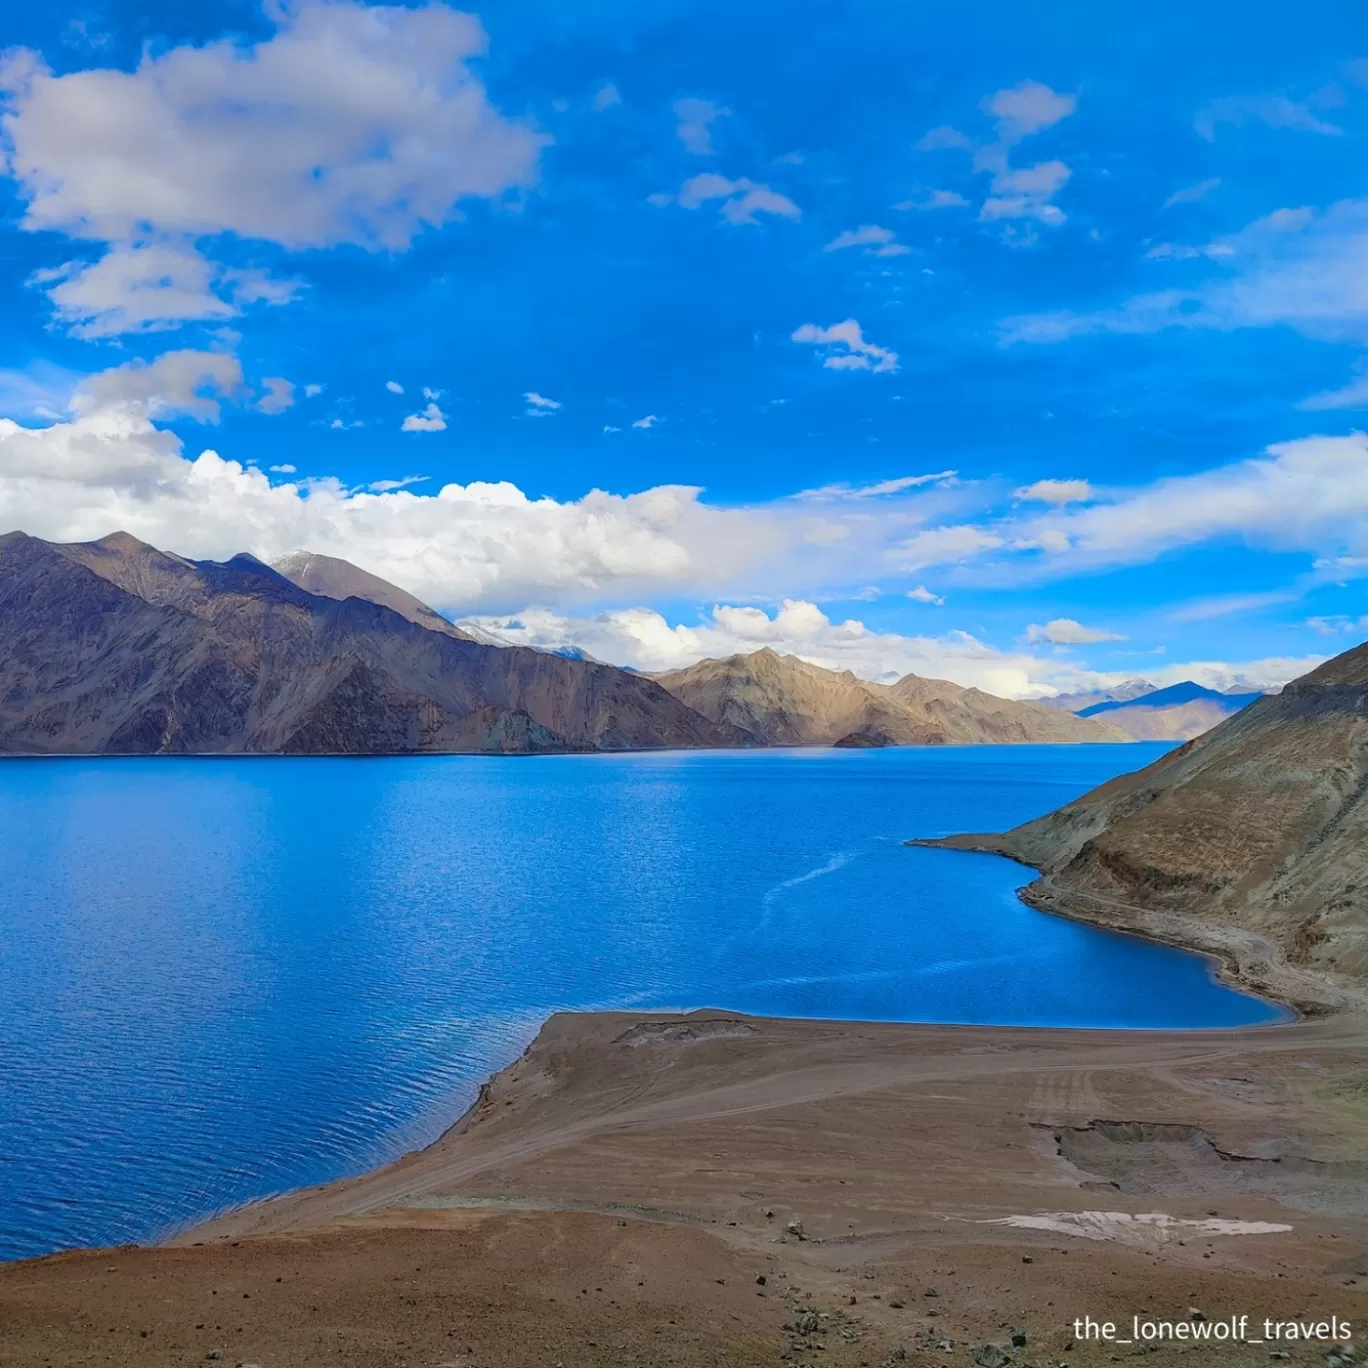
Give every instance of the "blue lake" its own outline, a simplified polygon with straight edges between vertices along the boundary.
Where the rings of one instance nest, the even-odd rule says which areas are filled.
[[[432,1139],[469,1103],[480,1081],[516,1055],[555,1008],[721,1008],[792,1016],[1142,1028],[1227,1026],[1276,1020],[1279,1010],[1218,985],[1202,959],[1033,912],[1013,895],[1030,873],[1000,858],[906,848],[904,837],[1007,828],[1157,756],[1162,745],[659,754],[616,757],[0,761],[0,1258],[146,1238],[243,1200],[360,1171]]]

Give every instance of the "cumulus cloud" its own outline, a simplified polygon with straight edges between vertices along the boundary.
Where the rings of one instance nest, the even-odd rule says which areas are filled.
[[[389,380],[385,382],[385,387],[390,393],[402,396],[405,392],[404,386],[394,380]]]
[[[295,385],[287,379],[276,377],[267,377],[261,381],[267,392],[258,400],[256,407],[261,412],[270,415],[279,414],[292,407],[295,401]]]
[[[1041,502],[1057,506],[1090,501],[1094,496],[1093,488],[1087,480],[1077,479],[1044,479],[1014,490],[1014,496],[1017,500],[1029,502]]]
[[[944,596],[937,595],[921,584],[906,592],[906,597],[914,601],[939,606],[943,606],[945,602]]]
[[[716,604],[694,623],[672,622],[653,608],[636,606],[585,616],[564,614],[548,608],[532,608],[513,614],[474,617],[473,624],[499,641],[546,650],[582,650],[595,658],[653,673],[681,668],[705,658],[722,658],[768,648],[834,671],[850,670],[859,677],[886,684],[908,673],[974,687],[1004,698],[1031,699],[1119,685],[1131,677],[1123,673],[1093,671],[1069,656],[1052,652],[1039,656],[1024,650],[1000,650],[962,630],[927,636],[875,631],[857,619],[834,622],[812,601],[788,598],[772,610],[746,605]],[[1280,686],[1322,662],[1321,656],[1298,659],[1279,658],[1235,663],[1219,661],[1176,663],[1146,674],[1159,687],[1191,678],[1212,688],[1262,689]]]
[[[948,125],[930,130],[917,145],[922,151],[958,150],[970,153],[975,172],[991,174],[990,192],[980,207],[979,217],[985,221],[1029,219],[1055,228],[1066,221],[1066,214],[1052,200],[1071,177],[1070,167],[1055,159],[1017,168],[1011,164],[1012,151],[1020,142],[1058,123],[1075,112],[1077,101],[1074,95],[1055,91],[1040,82],[1026,80],[1015,87],[1000,89],[985,99],[982,108],[995,119],[995,140],[978,142]],[[966,201],[951,192],[937,191],[928,202],[909,201],[900,207],[919,209],[943,207]],[[1011,241],[1030,241],[1019,234]]]
[[[543,136],[495,110],[468,63],[484,53],[487,39],[477,19],[438,2],[412,9],[326,0],[267,7],[277,32],[254,45],[225,40],[145,52],[133,71],[99,67],[55,75],[33,51],[13,49],[0,66],[7,162],[26,207],[22,226],[106,246],[105,255],[93,264],[71,263],[51,292],[60,317],[87,331],[113,333],[229,316],[253,301],[278,302],[295,288],[260,274],[240,280],[201,257],[197,244],[223,234],[298,250],[350,243],[381,251],[403,249],[422,228],[447,223],[465,197],[493,199],[534,180]]]
[[[419,413],[406,416],[401,425],[401,431],[423,433],[446,431],[446,416],[440,409],[436,402],[432,400]]]
[[[616,85],[610,82],[606,82],[596,92],[593,99],[593,107],[596,112],[601,112],[622,104],[622,97]]]
[[[1057,92],[1040,82],[1027,80],[1012,88],[999,90],[985,101],[985,109],[998,119],[1000,139],[1014,141],[1054,125],[1073,113],[1076,108],[1076,96]]]
[[[658,424],[660,420],[655,414],[651,413],[644,416],[632,422],[632,428],[640,430],[649,430]]]
[[[700,173],[685,182],[677,196],[655,195],[649,197],[651,202],[661,206],[676,203],[686,209],[695,210],[712,201],[720,201],[721,216],[732,225],[757,225],[761,214],[796,219],[801,218],[801,210],[791,199],[768,186],[743,178],[733,180],[715,173]]]
[[[864,338],[861,326],[854,318],[825,327],[810,323],[800,325],[791,336],[792,341],[824,348],[823,365],[828,368],[843,370],[868,370],[878,372],[895,372],[898,367],[898,354],[893,350],[878,346]]]
[[[1033,644],[1047,644],[1061,646],[1074,646],[1127,640],[1125,636],[1101,629],[1087,627],[1076,620],[1067,618],[1056,618],[1043,625],[1030,623],[1026,632],[1027,641]]]
[[[135,360],[86,378],[73,391],[70,407],[76,415],[87,416],[113,411],[145,420],[185,416],[209,423],[219,422],[221,411],[220,399],[240,397],[244,391],[242,366],[232,354],[185,349],[166,353],[151,362]]]
[[[547,416],[563,408],[561,403],[533,391],[523,394],[527,405],[527,413],[532,416]]]
[[[1214,141],[1221,124],[1237,126],[1250,122],[1260,123],[1270,128],[1342,137],[1343,129],[1318,117],[1306,104],[1296,102],[1285,96],[1263,95],[1227,97],[1217,100],[1197,114],[1194,124],[1199,134],[1208,141]]]
[[[692,154],[702,156],[711,155],[714,150],[712,142],[712,125],[720,118],[730,115],[731,111],[709,100],[689,97],[677,100],[674,105],[677,135],[686,150]]]
[[[1065,221],[1065,214],[1051,199],[1070,180],[1071,170],[1063,163],[1057,160],[1015,170],[1004,170],[993,178],[993,194],[984,201],[979,215],[983,220],[1027,218],[1037,220],[1050,226],[1057,226]]]
[[[1368,359],[1356,365],[1354,375],[1347,384],[1330,390],[1320,392],[1304,399],[1297,405],[1301,410],[1320,411],[1368,407]]]
[[[843,231],[823,248],[827,253],[855,248],[863,248],[866,254],[883,257],[909,254],[912,248],[896,242],[896,234],[891,230],[878,225],[863,225],[856,229]]]

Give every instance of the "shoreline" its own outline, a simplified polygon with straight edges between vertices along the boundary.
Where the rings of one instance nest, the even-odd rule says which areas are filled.
[[[1348,1011],[1260,1027],[1143,1031],[816,1021],[700,1012],[556,1013],[436,1141],[367,1174],[240,1207],[152,1247],[83,1250],[0,1266],[0,1357],[17,1365],[226,1361],[363,1368],[380,1363],[516,1368],[543,1361],[578,1368],[654,1363],[689,1368],[823,1362],[829,1368],[962,1363],[972,1345],[1005,1344],[1003,1325],[1026,1328],[1030,1362],[1104,1366],[1112,1347],[1073,1343],[1069,1319],[1083,1313],[1128,1324],[1139,1285],[1159,1308],[1287,1315],[1316,1307],[1361,1324],[1368,1315],[1368,1141],[1368,1017]],[[1248,1364],[1239,1345],[1211,1366]],[[1187,1360],[1152,1354],[1154,1368]]]
[[[1294,1021],[1368,1009],[1368,989],[1314,971],[1294,968],[1273,941],[1222,922],[1203,922],[1191,916],[1053,888],[1049,875],[1018,853],[998,834],[971,834],[934,838],[910,838],[905,846],[1004,858],[1032,871],[1037,877],[1016,890],[1019,900],[1038,911],[1074,922],[1160,944],[1200,956],[1214,966],[1216,981],[1291,1012]],[[1258,1029],[1285,1023],[1272,1022],[1245,1028]]]

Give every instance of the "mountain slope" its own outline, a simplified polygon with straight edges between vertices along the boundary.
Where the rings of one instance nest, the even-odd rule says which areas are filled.
[[[418,625],[467,640],[474,639],[411,594],[345,560],[305,551],[296,551],[272,563],[272,568],[297,586],[314,595],[340,600],[355,597],[388,607]]]
[[[1368,644],[1335,658],[1273,696],[1265,696],[1212,730],[1135,774],[1118,778],[1053,813],[1001,835],[954,837],[934,844],[1002,852],[1041,869],[1043,877],[1027,890],[1030,900],[1047,907],[1209,949],[1224,956],[1244,979],[1310,1004],[1324,1002],[1315,979],[1327,977],[1358,986],[1368,984]]]
[[[902,745],[923,744],[1112,741],[1129,739],[1111,727],[1029,703],[1015,703],[946,682],[908,675],[889,687],[859,679],[849,671],[837,673],[767,648],[750,654],[700,662],[692,667],[653,676],[668,690],[704,717],[743,728],[772,745]]]
[[[649,680],[606,666],[568,660],[522,649],[485,646],[418,625],[390,608],[353,596],[341,600],[313,595],[248,555],[220,564],[172,557],[121,533],[92,543],[61,547],[16,532],[0,538],[0,753],[375,753],[624,749],[748,744],[745,733],[703,719]]]

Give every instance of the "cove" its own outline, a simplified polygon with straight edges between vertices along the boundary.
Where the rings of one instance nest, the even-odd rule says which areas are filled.
[[[359,1172],[435,1138],[556,1009],[718,1007],[773,1016],[1148,1029],[1245,1026],[1283,1018],[1281,1009],[1218,984],[1203,958],[1044,915],[1014,896],[1031,874],[1007,861],[904,847],[906,837],[1007,828],[1157,757],[1163,745],[683,753],[525,758],[5,760],[0,769],[0,1258],[18,1258],[65,1247],[143,1240],[242,1201]]]

